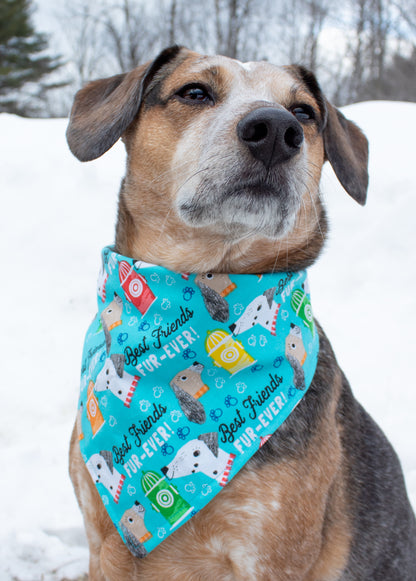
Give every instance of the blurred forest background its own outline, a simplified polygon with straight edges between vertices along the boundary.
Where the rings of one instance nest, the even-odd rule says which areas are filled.
[[[299,63],[313,70],[329,98],[338,106],[359,101],[377,99],[416,101],[416,0],[272,0],[204,0],[191,2],[184,0],[51,0],[50,10],[56,23],[49,34],[36,30],[35,20],[37,5],[30,0],[0,0],[0,111],[38,117],[59,117],[68,115],[74,93],[88,80],[127,71],[153,57],[164,47],[176,43],[209,54],[218,53],[242,60],[268,60],[277,64]]]

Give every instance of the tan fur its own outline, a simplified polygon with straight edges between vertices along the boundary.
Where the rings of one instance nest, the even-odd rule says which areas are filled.
[[[206,57],[182,50],[176,60],[154,75],[147,86],[139,114],[131,109],[128,126],[121,131],[128,155],[127,172],[120,194],[116,239],[116,250],[123,255],[159,264],[178,272],[256,273],[300,268],[314,260],[320,251],[326,231],[326,223],[319,195],[319,181],[325,156],[341,157],[334,142],[343,131],[334,109],[330,111],[332,128],[329,153],[317,123],[304,126],[304,143],[301,154],[291,161],[292,178],[302,193],[291,228],[277,239],[254,232],[242,233],[219,224],[195,227],[185,221],[179,214],[180,201],[190,195],[185,185],[196,183],[201,175],[217,175],[219,182],[225,172],[237,172],[244,167],[244,151],[236,136],[237,121],[255,109],[264,106],[288,108],[299,102],[313,105],[320,123],[323,110],[295,69],[286,69],[263,63],[242,64],[223,57]],[[275,463],[250,463],[201,511],[143,559],[133,557],[114,528],[80,454],[78,422],[73,432],[70,455],[70,473],[84,518],[90,549],[90,581],[199,581],[336,581],[345,566],[349,554],[351,534],[345,486],[345,468],[336,413],[341,381],[338,370],[326,408],[321,410],[317,428],[303,452]],[[98,81],[80,92],[75,102],[68,137],[72,149],[81,160],[96,155],[81,139],[89,112],[99,100],[93,119],[97,133],[107,140],[99,155],[119,137],[112,125],[112,111],[133,107],[135,82],[149,70],[144,66],[124,76],[120,86],[104,99],[95,95],[108,92],[120,79]],[[180,104],[174,92],[190,81],[208,83],[220,97],[221,106],[201,109]],[[100,109],[106,125],[99,129]],[[207,148],[214,155],[204,158]]]
[[[171,144],[179,142],[188,129],[196,137],[190,146],[196,159],[201,146],[201,137],[215,120],[215,111],[208,111],[202,120],[198,118],[196,126],[192,123],[195,112],[179,106],[173,101],[170,106],[162,111],[156,106],[142,112],[139,123],[135,123],[125,139],[128,156],[129,169],[121,195],[116,241],[120,253],[151,262],[157,257],[160,264],[176,271],[199,272],[234,272],[247,273],[268,271],[274,269],[285,269],[302,257],[307,249],[321,243],[325,232],[316,232],[316,226],[321,216],[321,206],[318,195],[318,188],[324,156],[322,136],[318,135],[314,127],[305,128],[305,136],[308,146],[308,169],[305,186],[305,191],[295,226],[288,236],[278,241],[274,241],[257,236],[236,242],[223,231],[215,232],[212,227],[194,229],[184,224],[172,207],[180,183],[186,181],[193,172],[192,159],[175,159],[176,149]],[[200,70],[212,70],[211,59],[195,59],[193,53],[169,76],[163,89],[162,99]],[[237,65],[229,71],[231,60],[213,56],[217,86],[222,85],[223,92],[233,90],[237,95],[241,88],[241,77],[244,73],[239,71]],[[279,101],[288,105],[299,100],[313,103],[311,96],[297,89],[298,97],[293,90],[293,79],[288,72],[275,68],[276,90]],[[227,135],[233,136],[237,117],[234,111],[234,99],[230,97],[233,113]],[[251,94],[259,94],[258,79],[256,85],[252,80]],[[196,77],[204,81],[208,75],[204,71]],[[235,68],[240,75],[235,77],[231,72]],[[259,68],[263,71],[263,64],[259,62]],[[230,137],[229,147],[234,147]],[[252,107],[259,102],[253,100]]]

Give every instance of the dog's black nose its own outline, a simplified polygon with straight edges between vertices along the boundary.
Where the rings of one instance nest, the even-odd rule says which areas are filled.
[[[229,328],[231,332],[232,333],[233,333],[236,327],[236,324],[234,323],[230,325]]]
[[[161,468],[161,470],[164,476],[166,476],[168,471],[168,467],[166,466],[165,466]]]
[[[304,138],[303,130],[300,124],[292,114],[285,110],[272,107],[262,107],[254,110],[247,114],[244,118],[240,120],[237,126],[237,135],[241,142],[247,146],[253,156],[264,164],[268,169],[274,165],[285,161],[291,158],[299,152]]]

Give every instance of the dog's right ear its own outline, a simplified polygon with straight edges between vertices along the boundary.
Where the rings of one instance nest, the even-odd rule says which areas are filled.
[[[76,94],[66,135],[71,152],[81,161],[90,161],[99,157],[114,145],[134,119],[138,113],[142,102],[144,93],[150,82],[161,68],[176,58],[183,48],[175,45],[162,51],[154,61],[140,66],[129,73],[116,75],[110,78],[93,81],[88,84]]]

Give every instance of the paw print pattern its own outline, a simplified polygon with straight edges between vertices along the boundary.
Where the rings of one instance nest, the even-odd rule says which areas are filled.
[[[119,333],[118,338],[117,336],[117,341],[120,346],[121,346],[127,341],[128,337],[128,333]]]
[[[189,483],[185,485],[185,490],[191,494],[194,494],[196,492],[196,488],[193,482],[189,482]]]
[[[171,421],[175,423],[177,423],[180,419],[182,417],[182,413],[178,410],[173,410],[170,415]]]
[[[247,385],[243,382],[239,382],[236,384],[237,390],[237,392],[240,394],[245,393],[243,392],[247,389]]]
[[[220,389],[224,386],[225,380],[224,378],[220,377],[219,377],[215,379],[215,384],[218,389]]]
[[[279,356],[275,358],[273,362],[273,366],[276,368],[279,368],[283,362],[284,360],[283,356]]]
[[[223,411],[219,408],[218,408],[214,410],[211,410],[209,415],[212,420],[217,422],[223,414]]]
[[[262,370],[264,366],[260,364],[255,364],[251,366],[251,372],[254,373]]]
[[[177,433],[178,437],[182,440],[186,440],[186,439],[190,432],[190,428],[186,426],[184,427],[180,427],[177,429]]]
[[[226,407],[229,408],[238,404],[238,402],[237,398],[233,397],[234,396],[227,395],[224,401]]]
[[[163,456],[167,456],[173,454],[174,450],[174,449],[171,445],[165,444],[164,444],[161,449],[161,452]]]
[[[185,287],[183,290],[183,297],[185,301],[190,301],[195,293],[195,290],[191,287]]]
[[[209,494],[212,493],[212,489],[211,486],[207,485],[208,484],[203,484],[202,487],[201,493],[204,497],[205,496]]]
[[[196,352],[189,348],[185,350],[182,355],[185,360],[191,360],[196,358]]]
[[[140,410],[144,413],[148,411],[148,410],[151,406],[150,402],[147,400],[141,400],[140,403]]]

